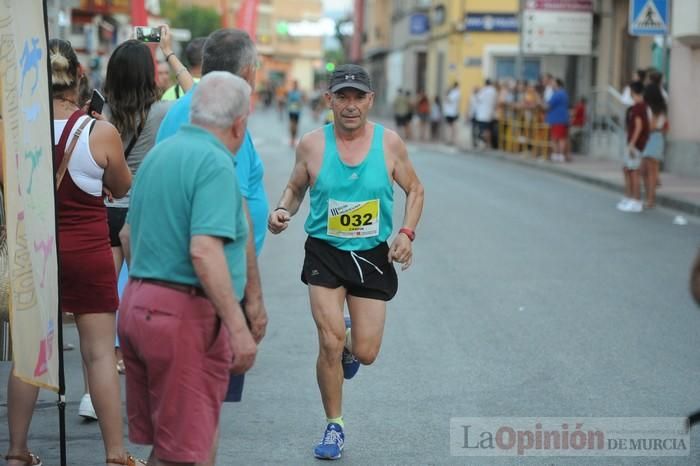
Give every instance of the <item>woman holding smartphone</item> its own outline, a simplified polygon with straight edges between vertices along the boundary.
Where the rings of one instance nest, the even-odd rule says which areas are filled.
[[[173,102],[159,101],[159,92],[156,81],[156,72],[150,48],[144,42],[137,40],[128,40],[117,47],[113,52],[108,63],[106,77],[103,90],[107,103],[104,108],[104,115],[119,131],[124,149],[124,157],[132,175],[135,175],[145,156],[155,144],[155,139],[162,120]],[[107,192],[106,207],[107,205],[110,240],[116,274],[120,275],[124,259],[119,233],[125,222],[129,204],[129,194],[119,197]],[[159,46],[168,64],[177,78],[181,87],[187,92],[194,84],[193,78],[172,50],[172,37],[167,26],[161,26],[160,42]],[[89,393],[86,393],[81,404],[86,410],[80,409],[81,415],[89,414]],[[117,369],[121,372],[125,371],[117,343]]]

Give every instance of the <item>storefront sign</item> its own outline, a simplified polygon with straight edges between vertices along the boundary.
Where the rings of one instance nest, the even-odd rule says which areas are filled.
[[[514,14],[499,14],[477,13],[469,13],[465,15],[464,26],[464,30],[468,32],[516,32],[519,30],[518,25],[518,16]]]

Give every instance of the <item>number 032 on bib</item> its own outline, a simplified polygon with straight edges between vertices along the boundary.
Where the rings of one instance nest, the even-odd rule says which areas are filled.
[[[356,202],[340,201],[329,198],[328,205],[328,220],[327,235],[344,238],[357,238],[378,236],[379,232],[379,220],[380,200],[378,199]]]

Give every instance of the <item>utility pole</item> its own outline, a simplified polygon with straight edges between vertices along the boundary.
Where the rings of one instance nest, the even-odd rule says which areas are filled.
[[[515,69],[515,80],[523,80],[524,56],[523,38],[524,34],[524,22],[525,16],[524,12],[525,2],[524,0],[519,0],[519,10],[518,14],[519,20],[519,31],[518,50],[518,54],[516,58]]]

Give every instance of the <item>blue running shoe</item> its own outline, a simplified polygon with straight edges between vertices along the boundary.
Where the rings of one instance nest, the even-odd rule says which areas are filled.
[[[335,423],[331,423],[327,425],[322,441],[314,448],[314,456],[319,459],[326,459],[333,460],[341,458],[344,445],[344,434],[341,426]]]
[[[360,365],[359,361],[351,352],[344,348],[342,355],[342,362],[344,378],[349,379],[353,378],[359,369]],[[345,317],[345,324],[347,329],[351,329],[351,321],[349,317]]]

